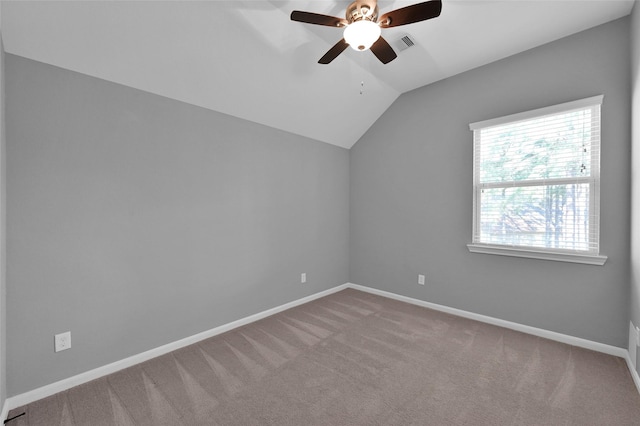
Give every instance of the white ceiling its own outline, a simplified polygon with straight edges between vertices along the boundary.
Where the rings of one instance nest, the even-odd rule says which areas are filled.
[[[390,44],[407,33],[417,45],[398,53],[398,58],[384,66],[369,52],[358,52],[348,49],[329,65],[317,65],[317,60],[342,37],[341,29],[291,22],[288,15],[295,9],[342,17],[349,1],[237,1],[48,1],[1,1],[1,26],[5,51],[10,53],[189,103],[343,147],[350,148],[402,93],[456,74],[629,14],[634,0],[571,0],[565,1],[527,0],[443,0],[442,16],[428,21],[383,30],[383,35]],[[418,2],[379,0],[380,14]]]

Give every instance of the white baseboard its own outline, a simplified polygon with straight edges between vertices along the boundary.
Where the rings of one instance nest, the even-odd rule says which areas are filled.
[[[631,320],[629,324],[628,351],[626,359],[628,367],[637,389],[640,393],[640,377],[637,372],[636,359],[637,361],[638,338],[638,334],[635,326]]]
[[[420,306],[462,317],[510,329],[564,343],[574,346],[580,347],[611,355],[620,357],[624,359],[628,357],[628,352],[626,349],[600,343],[543,329],[529,326],[496,318],[466,311],[409,297],[352,283],[348,283],[348,287],[370,293],[397,300]]]
[[[0,413],[0,418],[3,422],[8,417],[9,407],[8,400],[5,400]]]
[[[631,363],[635,370],[636,365],[638,341],[637,337],[638,335],[635,326],[631,320],[629,323],[628,350]]]
[[[629,370],[637,390],[640,394],[640,377],[637,372],[636,368],[635,368],[628,352],[627,353],[625,359]]]
[[[347,287],[416,305],[462,317],[510,329],[571,345],[584,348],[622,358],[626,361],[627,366],[631,375],[637,391],[640,393],[640,377],[631,359],[629,350],[547,330],[495,318],[425,301],[405,296],[352,283],[348,283]]]
[[[345,289],[350,288],[417,305],[458,316],[495,325],[533,335],[623,358],[627,363],[637,389],[640,393],[640,378],[632,365],[628,350],[580,338],[520,324],[437,304],[351,283],[347,283],[264,311],[223,325],[212,329],[115,362],[9,398],[5,401],[0,419],[6,419],[9,410],[19,407],[68,389],[129,367],[239,327],[297,306]]]
[[[297,306],[342,290],[348,287],[348,284],[344,284],[258,313],[220,326],[212,329],[144,352],[115,362],[30,391],[8,398],[5,402],[1,419],[6,419],[6,413],[10,410],[44,398],[121,370],[209,338]]]

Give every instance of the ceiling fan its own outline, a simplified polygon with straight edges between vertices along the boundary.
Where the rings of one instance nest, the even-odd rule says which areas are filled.
[[[399,26],[418,22],[434,18],[439,16],[442,8],[441,0],[432,0],[397,9],[378,17],[378,11],[377,0],[356,0],[347,7],[344,19],[316,13],[295,10],[291,14],[291,20],[306,23],[333,27],[344,28],[343,38],[330,49],[317,63],[327,64],[332,61],[349,46],[356,50],[362,51],[370,49],[377,58],[385,65],[397,57],[395,51],[381,35],[381,29]]]

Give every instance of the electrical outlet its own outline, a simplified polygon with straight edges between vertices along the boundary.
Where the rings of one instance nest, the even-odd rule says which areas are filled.
[[[71,346],[71,336],[70,331],[68,331],[60,334],[56,334],[54,338],[54,344],[55,342],[54,348],[55,352],[58,352],[69,349]]]
[[[418,284],[421,285],[425,285],[425,275],[419,274],[418,277]]]
[[[301,276],[301,283],[306,283],[307,279],[306,273],[302,273]]]

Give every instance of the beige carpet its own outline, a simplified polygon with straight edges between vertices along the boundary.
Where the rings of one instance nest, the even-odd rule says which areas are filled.
[[[348,289],[237,329],[12,411],[9,416],[27,413],[7,424],[11,426],[40,425],[449,425],[640,425],[640,399],[624,360],[614,357]]]

